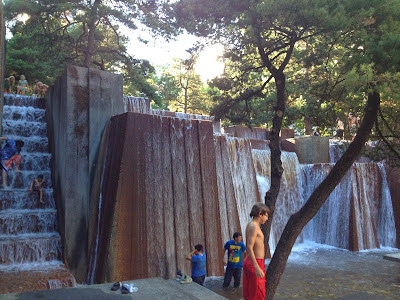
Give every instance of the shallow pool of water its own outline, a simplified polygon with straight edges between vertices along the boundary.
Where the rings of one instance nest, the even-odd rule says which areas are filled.
[[[400,299],[400,263],[382,259],[385,254],[399,252],[398,249],[387,248],[358,252],[353,252],[310,242],[306,243],[295,246],[289,259],[278,289],[274,299],[381,299]],[[241,287],[236,290],[230,287],[227,291],[222,290],[223,277],[208,277],[205,283],[206,287],[231,300],[243,299]],[[265,260],[267,265],[270,260]]]

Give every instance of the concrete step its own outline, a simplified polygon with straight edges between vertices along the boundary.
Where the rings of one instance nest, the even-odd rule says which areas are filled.
[[[400,262],[400,253],[394,253],[392,254],[388,254],[382,257],[384,258],[384,259],[393,261],[398,262]]]
[[[32,171],[36,171],[40,172],[41,171],[50,170],[51,154],[49,153],[28,153],[24,152],[20,155],[22,156],[22,160],[19,166],[20,170]]]
[[[53,196],[53,189],[43,189],[43,204],[39,202],[39,198],[38,193],[31,193],[25,189],[1,190],[0,188],[0,210],[7,210],[36,209],[56,209]]]
[[[48,138],[46,137],[26,137],[18,135],[14,133],[7,136],[7,138],[10,138],[14,140],[20,140],[24,141],[24,146],[22,147],[21,156],[22,156],[26,153],[32,154],[33,153],[49,153],[48,144]]]
[[[45,109],[41,109],[32,107],[18,107],[18,108],[14,106],[4,105],[3,108],[3,121],[6,120],[20,121],[29,122],[46,122]]]
[[[57,233],[44,233],[36,234],[26,234],[10,236],[0,236],[0,265],[0,269],[3,268],[10,267],[9,265],[32,263],[33,262],[37,263],[41,262],[52,261],[61,259],[61,236]]]
[[[17,135],[23,137],[30,137],[34,136],[41,137],[47,137],[47,124],[42,122],[15,121],[13,120],[3,120],[3,136]]]
[[[43,109],[45,109],[45,106],[46,100],[29,96],[21,95],[8,94],[4,94],[4,105],[16,106],[31,107]]]
[[[45,210],[41,209],[36,210],[6,210],[0,211],[0,235],[13,235],[29,233],[38,233],[53,232],[57,231],[56,209],[49,209]]]
[[[57,288],[72,287],[76,286],[76,282],[74,278],[60,261],[54,261],[47,263],[43,263],[39,265],[32,264],[20,267],[24,269],[22,270],[17,268],[4,270],[0,268],[0,294],[0,299],[9,299],[10,295],[12,300],[16,294],[4,294],[7,293],[13,293],[31,291],[45,290]],[[52,298],[55,299],[86,299],[84,298]]]
[[[30,186],[30,182],[34,179],[40,174],[42,174],[43,175],[46,187],[51,187],[51,172],[49,171],[27,171],[21,168],[21,172],[15,172],[14,170],[10,170],[7,174],[7,183],[8,189],[3,189],[3,191],[6,191],[10,189],[23,189],[27,190]]]

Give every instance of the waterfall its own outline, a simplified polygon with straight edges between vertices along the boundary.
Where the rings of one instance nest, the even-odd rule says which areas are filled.
[[[378,248],[380,243],[383,246],[395,247],[396,235],[393,210],[385,170],[382,164],[370,163],[355,163],[333,191],[316,215],[305,227],[297,242],[301,242],[304,239],[345,249],[358,250]],[[276,204],[269,242],[272,252],[274,250],[282,232],[291,214],[297,211],[304,203],[332,169],[335,164],[299,164],[297,157],[294,153],[282,152],[281,158],[284,170],[281,181],[281,187]],[[262,201],[270,186],[270,150],[252,150],[252,157],[257,176],[258,187]]]
[[[57,225],[57,214],[53,195],[50,166],[51,156],[48,150],[47,127],[45,113],[45,100],[34,97],[6,94],[4,98],[3,117],[3,136],[15,140],[23,140],[25,144],[20,154],[22,158],[19,168],[21,172],[17,172],[13,169],[9,170],[7,176],[8,189],[0,189],[0,270],[14,272],[41,269],[50,270],[62,266],[61,255],[62,247]],[[43,203],[39,203],[39,193],[31,193],[27,191],[31,181],[40,174],[44,176],[45,186],[43,190]],[[61,286],[73,286],[73,283],[68,283]],[[73,278],[70,274],[69,281],[74,282]]]
[[[102,205],[102,189],[103,185],[104,173],[106,169],[106,161],[104,158],[100,187],[98,210],[98,213],[96,223],[96,232],[94,237],[95,239],[95,243],[92,250],[92,255],[90,255],[89,268],[88,267],[87,283],[90,284],[94,284],[94,280],[98,255],[98,250],[100,234],[101,215]],[[107,143],[105,154],[106,157],[107,155],[108,149],[108,145]],[[110,126],[111,122],[111,119],[110,122],[108,126]]]
[[[142,97],[138,97],[126,96],[124,94],[123,98],[124,106],[124,111],[127,112],[133,112],[145,114],[151,114],[152,112],[150,101]]]
[[[287,152],[282,151],[281,156],[284,171],[281,180],[281,186],[276,203],[276,208],[271,227],[271,231],[269,241],[269,245],[272,253],[275,249],[278,241],[291,214],[295,213],[303,202],[302,185],[302,177],[301,168],[295,153]],[[256,150],[252,149],[252,156],[257,176],[257,180],[260,193],[260,197],[263,203],[264,201],[265,193],[270,189],[270,150]],[[300,236],[298,240],[302,241],[302,236]]]
[[[260,198],[254,166],[252,158],[252,152],[249,140],[238,138],[227,137],[226,140],[229,158],[228,172],[224,172],[231,174],[231,178],[233,187],[234,195],[236,202],[241,232],[245,232],[246,225],[248,224],[251,219],[249,215],[252,207],[255,203],[260,202]]]
[[[378,233],[378,238],[381,246],[392,247],[396,248],[396,231],[392,201],[388,185],[385,167],[382,163],[377,164],[381,173],[382,179],[382,190],[380,210],[379,216]]]
[[[304,235],[304,239],[314,241],[319,243],[347,249],[349,248],[349,229],[350,208],[351,190],[352,186],[349,172],[336,187],[316,215],[306,226],[303,230]],[[319,184],[324,180],[333,167],[333,164],[317,164],[313,165],[302,165],[303,173],[303,199],[306,201]]]
[[[329,162],[332,163],[336,163],[339,159],[343,153],[342,152],[339,145],[343,145],[343,143],[330,141],[329,144]]]

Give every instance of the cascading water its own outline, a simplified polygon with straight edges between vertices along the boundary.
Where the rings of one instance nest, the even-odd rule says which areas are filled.
[[[393,211],[385,170],[382,164],[370,163],[355,163],[334,190],[314,218],[308,223],[297,241],[304,239],[345,249],[359,250],[377,248],[381,245],[395,248],[396,236]],[[314,190],[325,178],[335,164],[299,164],[295,153],[283,152],[281,156],[284,172],[281,181],[281,188],[277,199],[276,206],[269,243],[271,251],[274,250],[286,223],[291,214],[297,211],[309,197]],[[270,150],[252,150],[252,158],[257,175],[258,186],[261,200],[270,188]],[[340,157],[335,154],[336,160]]]
[[[333,191],[319,211],[303,230],[304,239],[345,249],[349,249],[349,222],[350,214],[351,184],[350,175],[348,172],[343,179]],[[334,164],[310,164],[308,165],[302,165],[303,177],[303,199],[307,200],[316,187],[323,181],[332,168]]]
[[[152,114],[152,110],[151,108],[150,101],[149,101],[142,97],[138,97],[126,96],[124,95],[123,99],[125,112],[133,112],[145,114]]]
[[[64,268],[61,261],[61,238],[57,230],[57,215],[52,190],[50,165],[51,155],[48,151],[47,126],[45,117],[44,99],[6,94],[3,110],[3,136],[16,140],[23,140],[25,144],[21,151],[22,161],[19,167],[22,172],[8,171],[7,182],[8,188],[0,190],[0,271],[4,277],[9,272],[16,272],[30,270],[43,269],[43,273],[52,269]],[[31,181],[36,178],[39,174],[43,174],[46,186],[43,191],[43,203],[41,204],[37,193],[31,193],[27,191]],[[62,287],[73,286],[77,283],[70,273],[70,277],[63,280]],[[50,288],[54,285],[48,284]]]
[[[396,248],[396,229],[393,211],[392,201],[388,185],[385,167],[382,163],[377,164],[381,173],[382,179],[382,190],[380,211],[379,215],[378,234],[378,238],[381,246],[391,247]]]
[[[302,192],[301,169],[296,154],[289,152],[282,152],[281,156],[284,170],[281,180],[281,188],[277,199],[275,211],[270,234],[269,245],[272,252],[274,251],[281,234],[290,216],[299,209],[302,202]],[[270,150],[252,150],[252,154],[255,170],[256,168],[258,185],[260,193],[260,197],[264,202],[265,193],[269,190],[270,184]],[[302,236],[298,239],[301,240]]]
[[[239,138],[226,137],[230,165],[225,167],[229,167],[232,179],[233,189],[236,202],[241,231],[245,233],[245,228],[248,222],[251,220],[249,216],[251,208],[254,204],[260,201],[257,183],[251,152],[251,146],[248,140]]]

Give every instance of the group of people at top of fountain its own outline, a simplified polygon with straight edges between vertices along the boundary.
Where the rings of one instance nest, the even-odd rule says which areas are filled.
[[[355,116],[352,112],[349,112],[348,117],[347,128],[351,137],[353,141],[354,140],[357,130],[359,126],[359,118]],[[338,117],[336,120],[337,124],[335,128],[335,137],[340,140],[344,139],[345,125],[343,121]],[[320,134],[316,128],[315,129],[311,135],[316,136],[320,136]]]
[[[46,93],[49,86],[45,84],[38,80],[35,80],[34,86],[30,87],[29,86],[28,82],[24,75],[20,75],[20,79],[15,87],[15,77],[11,76],[5,79],[4,86],[4,93],[9,94],[14,94],[16,87],[16,94],[18,94],[25,95],[31,93],[32,97],[44,98]]]
[[[259,202],[252,207],[250,214],[251,220],[246,227],[246,247],[242,241],[242,234],[238,232],[233,233],[233,239],[227,242],[224,246],[224,253],[228,250],[227,259],[225,275],[223,285],[225,291],[230,284],[233,276],[234,278],[234,287],[237,288],[240,286],[241,273],[243,268],[243,295],[244,299],[253,300],[261,300],[265,299],[265,264],[264,260],[265,256],[264,240],[264,236],[260,226],[267,221],[270,210],[264,203]],[[206,263],[206,255],[203,251],[203,246],[199,243],[186,257],[192,264],[192,276],[193,282],[203,285],[206,273],[205,267]],[[190,282],[179,270],[177,275],[181,276],[181,282],[184,283]]]
[[[359,126],[359,118],[358,118],[351,112],[349,112],[347,126],[349,133],[353,141],[356,134],[357,130]],[[344,122],[339,119],[341,118],[337,118],[336,121],[337,121],[336,132],[336,136],[339,140],[344,139],[344,135],[345,127]]]
[[[2,185],[4,189],[8,188],[7,183],[7,172],[13,168],[15,172],[22,172],[19,168],[20,163],[22,160],[20,153],[24,143],[22,140],[16,140],[10,139],[6,137],[1,137],[0,141],[5,141],[6,143],[4,147],[0,151],[0,159],[2,170]],[[43,190],[45,183],[43,175],[38,175],[38,177],[32,180],[28,189],[28,191],[33,192],[37,192],[39,196],[40,203],[43,203]]]

